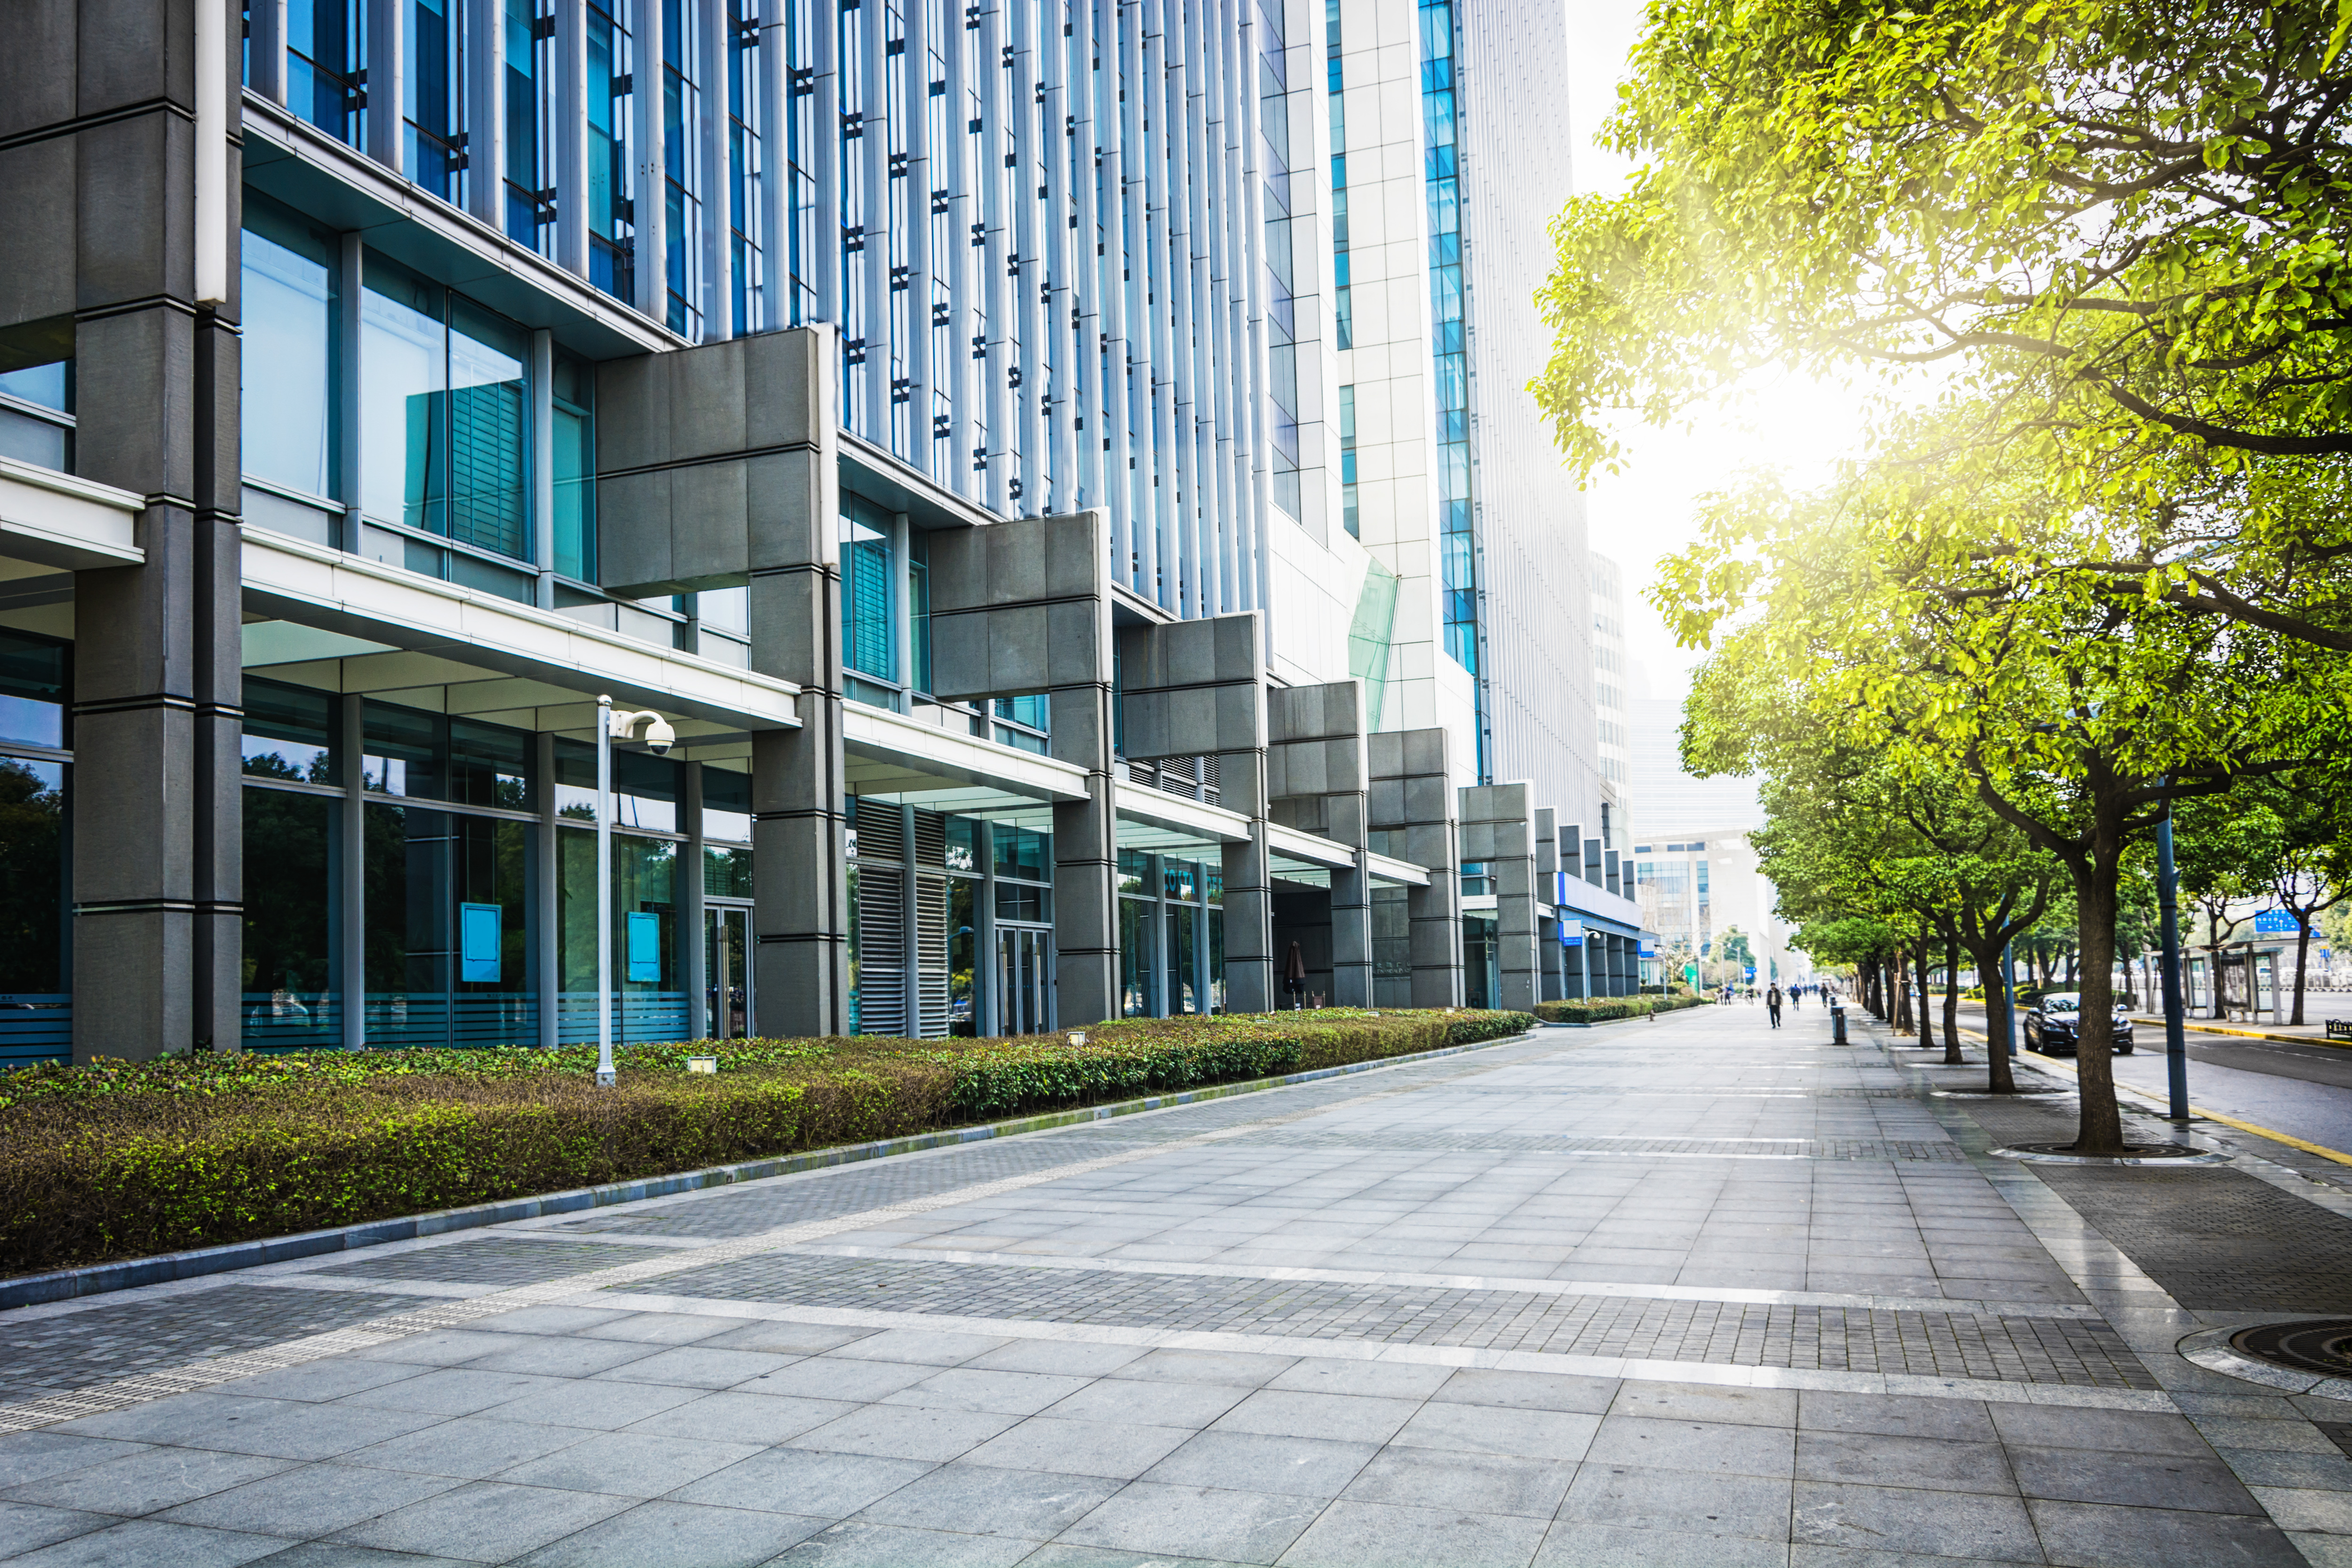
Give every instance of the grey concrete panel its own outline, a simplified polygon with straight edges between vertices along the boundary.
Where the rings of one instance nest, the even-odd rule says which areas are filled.
[[[1018,694],[1038,691],[1047,687],[1048,606],[1039,602],[995,609],[988,616],[988,656],[985,667],[986,695]]]
[[[194,165],[193,126],[160,110],[83,131],[79,137],[77,304],[83,310],[163,296],[187,300],[193,294]]]
[[[668,575],[683,591],[694,591],[703,586],[724,586],[741,580],[749,566],[750,465],[745,462],[694,464],[669,471],[668,507],[671,562]]]
[[[160,306],[80,322],[76,332],[77,430],[76,468],[79,475],[145,495],[194,496],[194,456],[190,418],[194,357],[194,320],[186,312]],[[155,548],[142,521],[140,541],[152,553]]]
[[[82,0],[76,57],[77,111],[84,117],[165,98],[192,113],[194,106],[194,0]]]
[[[73,935],[74,1059],[85,1063],[102,1056],[141,1060],[188,1049],[194,1039],[187,973],[191,954],[189,921],[184,912],[149,910],[78,916]]]
[[[664,410],[669,355],[648,355],[604,362],[596,368],[596,465],[600,473],[642,468],[668,460],[669,426]]]
[[[693,351],[656,356],[656,362],[667,371],[667,460],[680,461],[744,452],[750,448],[748,404],[751,394],[746,376],[746,342],[741,339],[706,344]]]
[[[76,301],[78,138],[58,137],[0,152],[0,197],[11,217],[0,226],[0,326],[69,315]],[[7,78],[24,68],[14,48],[0,51],[0,122],[13,117]]]
[[[1090,596],[1076,602],[1055,603],[1045,605],[1045,686],[1087,683],[1098,679],[1103,641],[1097,601]]]
[[[74,59],[78,46],[79,0],[22,0],[8,10],[9,48],[0,52],[0,139],[72,119],[75,111],[77,79]],[[13,203],[8,210],[14,215],[23,210]],[[5,175],[0,175],[0,189],[6,189]]]
[[[596,496],[599,517],[598,565],[604,583],[648,588],[674,581],[675,574],[670,505],[671,472],[658,469],[598,480]]]
[[[981,532],[984,563],[987,604],[999,606],[1033,604],[1049,597],[1046,540],[1047,520],[1038,519],[988,527]]]

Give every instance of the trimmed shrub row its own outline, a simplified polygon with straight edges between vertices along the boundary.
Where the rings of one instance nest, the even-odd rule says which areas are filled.
[[[1622,1020],[1708,1005],[1707,999],[1685,994],[1666,997],[1637,996],[1538,1003],[1536,1015],[1545,1022],[1590,1025]]]
[[[874,1037],[682,1043],[617,1050],[618,1088],[593,1087],[594,1050],[385,1050],[267,1058],[212,1055],[33,1068],[0,1078],[0,1274],[21,1273],[273,1236],[903,1135],[1037,1110],[1298,1071],[1507,1037],[1531,1026],[1527,1014],[1488,1012],[1373,1014],[1331,1011],[1207,1019],[1118,1021],[1088,1027],[1084,1047],[1063,1035],[954,1042]],[[716,1075],[688,1073],[688,1055],[717,1056]]]

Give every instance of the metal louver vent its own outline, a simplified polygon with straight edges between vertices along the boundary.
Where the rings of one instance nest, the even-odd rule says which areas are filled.
[[[907,953],[905,942],[904,873],[895,868],[864,865],[858,878],[858,1020],[861,1030],[867,1034],[902,1035],[908,1034]]]
[[[902,860],[904,857],[904,837],[900,806],[861,801],[856,804],[855,816],[859,858],[863,860]]]
[[[946,876],[919,870],[915,886],[916,988],[919,1020],[917,1033],[925,1037],[941,1037],[949,1033],[950,988],[948,881]]]

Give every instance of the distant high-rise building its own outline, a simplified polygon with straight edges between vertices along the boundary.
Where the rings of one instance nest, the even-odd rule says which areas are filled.
[[[1598,757],[1602,776],[1622,802],[1629,787],[1628,764],[1629,717],[1627,690],[1628,670],[1625,637],[1625,612],[1621,568],[1614,560],[1596,552],[1591,554],[1592,665]]]

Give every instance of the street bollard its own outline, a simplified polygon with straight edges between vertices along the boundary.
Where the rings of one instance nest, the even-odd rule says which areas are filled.
[[[1832,998],[1830,1008],[1830,1014],[1832,1029],[1832,1045],[1847,1045],[1848,1041],[1845,1009],[1840,1002]]]

